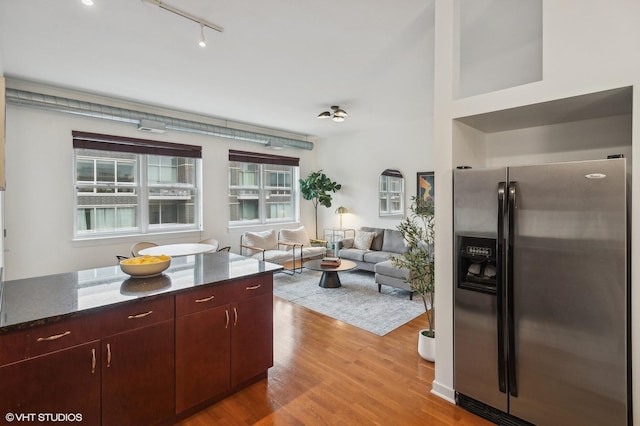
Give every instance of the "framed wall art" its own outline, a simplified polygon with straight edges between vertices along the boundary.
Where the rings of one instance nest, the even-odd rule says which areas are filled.
[[[434,172],[417,172],[417,199],[425,202],[430,201],[432,204],[434,201],[435,187],[434,176]]]

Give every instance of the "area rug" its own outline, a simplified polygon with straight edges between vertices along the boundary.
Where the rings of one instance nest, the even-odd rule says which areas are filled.
[[[383,286],[380,294],[374,280],[374,274],[366,271],[359,271],[341,272],[339,276],[342,284],[341,288],[323,288],[318,286],[322,272],[304,269],[302,274],[290,275],[283,273],[274,274],[274,295],[312,310],[339,320],[376,334],[382,336],[413,319],[424,312],[424,307],[419,296],[415,297],[413,301],[409,300],[409,295],[408,291]]]

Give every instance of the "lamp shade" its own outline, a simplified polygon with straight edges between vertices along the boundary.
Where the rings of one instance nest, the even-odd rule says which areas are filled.
[[[348,209],[345,207],[341,206],[336,209],[336,214],[344,214],[349,213]]]
[[[340,108],[337,108],[334,112],[334,116],[341,117],[346,117],[347,115],[346,111]]]

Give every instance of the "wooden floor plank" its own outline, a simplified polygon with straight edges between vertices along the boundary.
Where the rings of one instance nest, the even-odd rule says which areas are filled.
[[[431,394],[431,383],[434,379],[434,364],[423,360],[417,355],[417,334],[427,321],[423,315],[382,337],[336,320],[278,298],[274,296],[274,367],[269,370],[269,377],[209,407],[181,422],[178,426],[230,425],[444,425],[487,426],[491,423]]]

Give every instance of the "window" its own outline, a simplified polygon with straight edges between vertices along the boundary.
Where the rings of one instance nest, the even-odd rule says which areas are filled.
[[[404,209],[404,179],[402,175],[398,170],[387,169],[380,175],[379,184],[379,216],[402,216]]]
[[[91,238],[99,236],[125,235],[200,229],[201,192],[200,187],[201,147],[95,134],[73,131],[75,169],[75,238]]]
[[[290,222],[298,221],[298,198],[295,184],[298,180],[299,159],[296,158],[229,150],[229,226]]]

